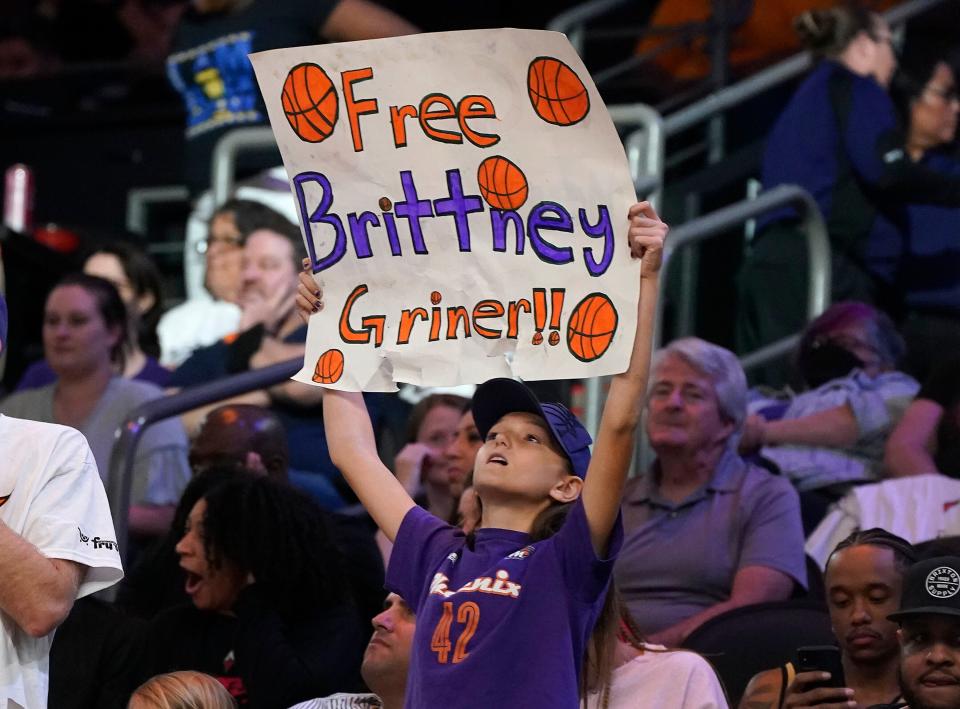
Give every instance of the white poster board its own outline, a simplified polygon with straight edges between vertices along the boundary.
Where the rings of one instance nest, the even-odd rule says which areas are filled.
[[[296,380],[347,390],[393,391],[398,381],[428,386],[477,383],[496,376],[516,376],[527,380],[593,377],[625,371],[635,335],[640,262],[629,258],[627,211],[636,198],[621,142],[589,74],[564,35],[554,32],[504,29],[441,33],[270,51],[250,55],[297,204],[315,279],[323,291],[324,309],[310,319],[304,367]]]

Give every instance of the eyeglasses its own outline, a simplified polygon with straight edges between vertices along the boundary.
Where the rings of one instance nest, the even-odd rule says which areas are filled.
[[[924,89],[925,92],[929,92],[943,100],[944,102],[949,103],[960,102],[960,94],[955,86],[946,89],[934,86],[929,86]]]
[[[197,253],[204,256],[209,250],[210,246],[219,243],[229,247],[243,247],[243,239],[239,236],[233,237],[211,237],[198,241],[195,246]]]

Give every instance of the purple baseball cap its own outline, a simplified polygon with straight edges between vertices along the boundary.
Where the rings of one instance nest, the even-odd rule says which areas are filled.
[[[541,417],[546,420],[555,439],[570,462],[573,473],[580,478],[585,477],[591,456],[589,447],[593,440],[580,421],[564,405],[557,403],[541,403],[530,389],[521,382],[507,378],[495,378],[481,384],[477,387],[472,400],[472,411],[477,428],[484,440],[490,429],[504,416],[511,413],[530,413]]]

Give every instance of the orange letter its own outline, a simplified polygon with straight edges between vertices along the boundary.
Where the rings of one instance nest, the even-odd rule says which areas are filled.
[[[468,141],[481,148],[489,147],[498,143],[500,139],[499,135],[480,133],[475,131],[467,125],[467,118],[496,118],[495,110],[491,100],[486,96],[470,95],[464,97],[459,103],[457,109],[458,119],[461,130]]]
[[[469,313],[463,306],[447,307],[447,326],[446,339],[457,339],[457,327],[459,322],[463,322],[463,329],[464,337],[470,337]]]
[[[408,117],[417,117],[417,110],[411,105],[398,106],[390,106],[391,123],[395,147],[405,147],[407,143],[405,127],[405,119]]]
[[[344,71],[341,75],[345,102],[350,124],[350,128],[353,141],[354,150],[360,153],[363,149],[362,136],[359,123],[359,115],[378,113],[378,104],[376,99],[369,98],[356,101],[353,92],[353,84],[373,78],[373,68],[367,68]]]
[[[386,317],[382,315],[374,315],[363,317],[361,321],[361,329],[357,330],[350,325],[349,320],[352,308],[358,298],[368,292],[367,284],[361,284],[354,289],[346,300],[339,320],[339,331],[341,338],[345,343],[358,344],[366,344],[370,342],[370,331],[375,332],[375,347],[379,347],[382,343]]]
[[[428,320],[428,313],[424,308],[420,307],[411,310],[402,310],[398,333],[397,344],[400,345],[409,343],[411,332],[414,325],[418,318],[424,321]]]
[[[420,125],[425,134],[432,139],[441,142],[455,144],[463,143],[462,136],[458,132],[438,129],[428,125],[428,121],[452,118],[457,114],[453,102],[448,96],[441,94],[431,94],[426,96],[421,100],[419,114]],[[441,110],[431,112],[430,107],[438,104],[442,106]]]
[[[525,299],[521,299],[517,301],[511,301],[508,305],[509,309],[508,316],[508,330],[507,337],[513,339],[518,338],[518,312],[522,310],[527,313],[531,313],[531,305],[529,300]]]
[[[501,337],[502,330],[498,329],[494,330],[479,324],[477,321],[484,318],[497,318],[503,316],[504,312],[504,307],[499,301],[493,300],[484,300],[477,303],[473,311],[473,323],[474,331],[479,335],[487,339],[497,339]]]

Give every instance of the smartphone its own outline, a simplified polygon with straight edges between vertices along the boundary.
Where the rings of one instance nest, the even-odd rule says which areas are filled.
[[[829,680],[810,686],[837,687],[846,687],[840,652],[839,648],[832,646],[805,646],[797,649],[797,655],[798,661],[796,669],[798,673],[814,671],[827,672],[831,675]]]

